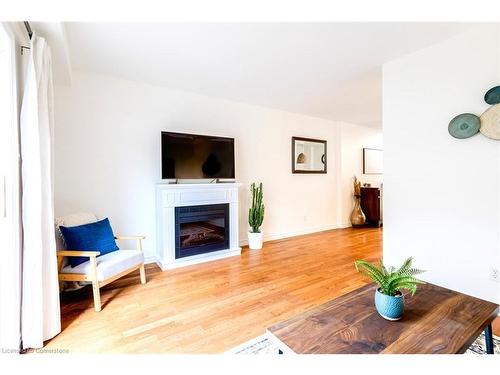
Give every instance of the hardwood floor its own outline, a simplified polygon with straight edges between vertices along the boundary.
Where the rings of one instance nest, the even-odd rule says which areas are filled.
[[[382,230],[377,228],[357,229],[348,228],[323,232],[266,243],[263,249],[258,251],[243,250],[241,257],[234,257],[164,272],[154,265],[147,265],[147,285],[139,284],[139,273],[121,279],[102,289],[103,310],[97,314],[93,309],[91,287],[64,294],[61,300],[63,332],[46,344],[48,348],[68,349],[72,352],[159,353],[220,353],[264,333],[266,328],[366,284],[368,280],[355,271],[353,263],[357,258],[373,261],[380,258],[382,249]]]
[[[500,317],[499,315],[492,323],[492,330],[494,335],[499,336],[500,336]]]

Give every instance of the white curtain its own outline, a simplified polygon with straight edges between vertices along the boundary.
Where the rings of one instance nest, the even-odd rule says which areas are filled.
[[[20,120],[20,135],[22,166],[22,221],[23,231],[22,276],[21,335],[23,348],[39,348],[43,346],[43,341],[52,338],[61,331],[56,251],[54,234],[53,181],[53,158],[52,154],[53,138],[53,86],[50,48],[44,39],[33,34],[31,41],[31,48],[27,68]]]

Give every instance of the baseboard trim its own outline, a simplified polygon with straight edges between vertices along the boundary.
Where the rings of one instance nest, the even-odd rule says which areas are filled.
[[[146,255],[144,259],[144,264],[150,264],[154,263],[159,264],[159,262],[156,256],[154,255]]]
[[[329,230],[338,229],[342,229],[346,228],[351,227],[351,223],[342,223],[340,224],[335,224],[316,227],[305,230],[289,232],[276,233],[264,235],[263,241],[265,242],[284,239],[290,238],[303,235],[316,233]],[[161,268],[172,268],[163,263],[158,259],[156,255],[146,255],[144,263],[147,264],[151,264],[155,263]],[[239,241],[239,246],[248,246],[248,240],[244,239]],[[233,253],[230,256],[238,255]]]
[[[157,263],[163,271],[182,267],[192,265],[213,261],[230,257],[237,256],[241,255],[241,247],[231,249],[218,251],[201,255],[183,258],[177,260],[169,263],[158,260]]]
[[[263,242],[285,239],[303,235],[316,233],[329,230],[338,229],[343,229],[351,226],[350,224],[346,224],[342,223],[343,224],[334,224],[322,226],[315,227],[304,230],[287,232],[267,234],[264,233]],[[239,241],[240,246],[248,246],[248,239],[243,239]]]

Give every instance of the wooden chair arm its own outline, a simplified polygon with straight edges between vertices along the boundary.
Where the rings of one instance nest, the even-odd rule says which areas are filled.
[[[142,240],[146,238],[145,236],[129,236],[115,235],[115,239],[120,240]]]
[[[143,236],[129,236],[115,235],[115,239],[118,240],[136,240],[137,242],[137,250],[141,251],[142,253],[142,240],[143,240],[147,237]]]
[[[63,256],[74,257],[96,257],[100,255],[100,251],[88,251],[68,250],[59,250],[61,251],[57,251],[57,256],[59,257]]]

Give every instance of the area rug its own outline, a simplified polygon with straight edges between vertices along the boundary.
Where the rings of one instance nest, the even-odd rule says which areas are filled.
[[[279,355],[279,348],[271,341],[265,335],[261,335],[228,351],[226,354],[243,354],[260,355],[262,354]],[[484,333],[482,333],[468,349],[465,354],[486,354]],[[494,350],[495,354],[500,354],[500,338],[496,336],[493,337],[494,345]]]

